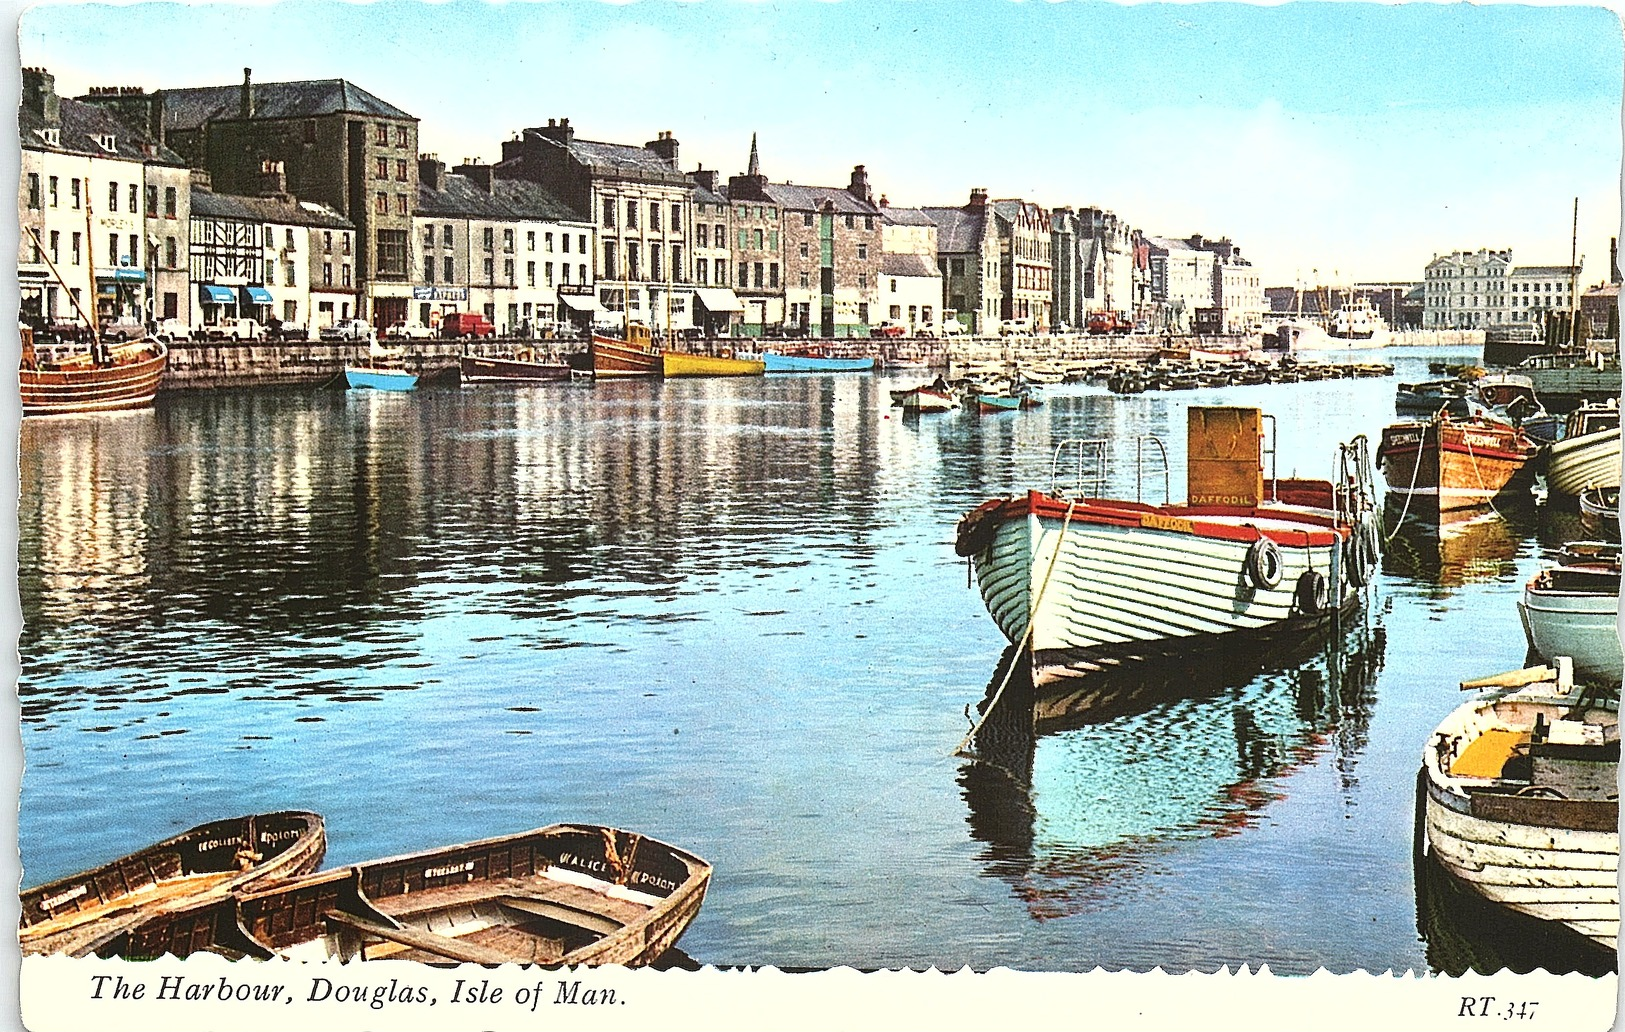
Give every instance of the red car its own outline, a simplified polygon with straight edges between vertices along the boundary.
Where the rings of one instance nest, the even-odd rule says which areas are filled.
[[[442,337],[449,338],[472,337],[477,338],[494,336],[494,327],[481,313],[456,312],[445,315],[441,320],[440,329]]]
[[[906,335],[905,327],[897,323],[887,322],[871,330],[871,337],[878,338],[900,338]]]

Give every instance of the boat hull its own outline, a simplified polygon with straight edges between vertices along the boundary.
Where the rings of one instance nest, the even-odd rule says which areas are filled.
[[[947,412],[959,406],[948,392],[924,388],[920,388],[904,392],[897,400],[906,413],[934,413]]]
[[[167,364],[168,350],[162,342],[150,341],[140,350],[114,349],[114,360],[110,365],[94,366],[87,361],[82,365],[64,363],[59,369],[25,368],[19,369],[19,385],[22,413],[25,417],[92,413],[144,408],[152,405]]]
[[[1578,498],[1578,506],[1582,525],[1591,533],[1598,534],[1609,540],[1619,541],[1620,537],[1619,510],[1619,487],[1609,488],[1598,488],[1582,491]]]
[[[1617,684],[1625,667],[1617,628],[1618,612],[1618,573],[1612,575],[1614,593],[1564,591],[1538,587],[1539,577],[1526,588],[1518,608],[1530,647],[1549,663],[1561,656],[1572,657],[1576,674]]]
[[[764,371],[764,361],[755,359],[742,359],[727,357],[717,357],[665,351],[662,355],[662,375],[667,378],[748,376],[761,375]]]
[[[1385,427],[1377,457],[1391,496],[1408,505],[1411,512],[1437,512],[1461,510],[1492,504],[1495,500],[1527,495],[1535,477],[1531,461],[1539,451],[1532,442],[1512,428],[1489,424],[1430,421],[1426,423],[1403,423]]]
[[[611,338],[593,335],[589,349],[592,370],[595,377],[617,377],[660,376],[662,369],[661,352],[655,349],[641,347]]]
[[[315,871],[325,855],[326,839],[322,819],[314,813],[288,811],[210,822],[110,864],[21,892],[20,940],[23,953],[62,953],[84,957],[136,925],[157,915]],[[259,857],[245,868],[240,865],[249,857]]]
[[[562,362],[552,363],[527,361],[511,358],[487,358],[461,355],[459,362],[460,380],[465,383],[519,383],[546,382],[569,379],[572,373],[571,366]]]
[[[1609,951],[1616,950],[1618,933],[1618,805],[1614,798],[1618,764],[1617,699],[1604,706],[1548,684],[1498,691],[1457,708],[1439,727],[1423,752],[1421,844],[1453,879],[1489,902],[1533,918],[1565,925]]]
[[[971,555],[973,570],[985,606],[1005,637],[1029,654],[1036,686],[1074,675],[1073,669],[1099,660],[1210,647],[1228,635],[1291,634],[1316,628],[1357,595],[1341,568],[1346,534],[1326,521],[1277,520],[1265,511],[1165,509],[1093,501],[1075,506],[1036,492],[1002,504],[987,517],[997,522],[986,545]],[[1271,538],[1280,558],[1279,578],[1269,588],[1253,584],[1247,572],[1250,551],[1263,535]],[[1310,590],[1306,606],[1301,583],[1320,578],[1320,595]]]
[[[366,389],[399,392],[415,390],[419,376],[403,370],[366,367],[346,367],[345,374],[348,386],[352,389]]]
[[[1621,435],[1619,426],[1608,430],[1560,440],[1552,444],[1548,453],[1547,480],[1550,489],[1567,496],[1576,497],[1591,488],[1618,488],[1621,484]]]
[[[815,373],[872,371],[875,367],[875,358],[836,358],[792,355],[765,351],[760,355],[767,373],[811,372]]]

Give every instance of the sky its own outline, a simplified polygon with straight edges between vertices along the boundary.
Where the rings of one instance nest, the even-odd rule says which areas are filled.
[[[420,148],[449,161],[500,158],[500,142],[551,117],[569,117],[581,138],[640,144],[669,129],[679,141],[681,166],[744,173],[751,133],[759,134],[763,170],[772,180],[842,186],[859,163],[894,205],[962,205],[972,187],[1049,206],[1098,205],[1155,236],[1230,236],[1271,285],[1417,280],[1434,254],[1510,246],[1515,264],[1567,264],[1576,197],[1587,284],[1607,277],[1608,242],[1620,225],[1622,54],[1620,19],[1605,7],[1435,4],[1290,3],[1278,6],[976,0],[746,2],[742,0],[579,0],[358,4],[291,0],[243,5],[144,2],[110,5],[45,3],[21,14],[21,64],[51,70],[64,96],[111,84],[160,88],[239,83],[246,65],[257,82],[343,77],[420,118]]]

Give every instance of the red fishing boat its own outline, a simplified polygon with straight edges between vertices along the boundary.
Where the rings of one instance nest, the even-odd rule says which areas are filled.
[[[598,377],[660,376],[663,369],[661,349],[653,347],[650,327],[630,322],[626,327],[624,337],[618,338],[595,333],[592,337],[590,346],[593,374]]]
[[[1376,460],[1387,482],[1390,499],[1414,512],[1443,512],[1489,505],[1496,501],[1528,494],[1535,473],[1532,462],[1540,447],[1519,428],[1483,419],[1455,420],[1446,415],[1432,420],[1397,423],[1384,428]]]

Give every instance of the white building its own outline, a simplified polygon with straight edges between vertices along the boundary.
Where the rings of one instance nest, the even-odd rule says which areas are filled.
[[[911,253],[900,254],[887,252],[882,254],[880,305],[884,321],[905,326],[909,335],[926,334],[934,336],[939,334],[943,298],[941,274],[934,260],[923,255]]]
[[[1577,288],[1581,281],[1581,266],[1522,266],[1512,268],[1508,278],[1508,309],[1505,321],[1542,324],[1545,317],[1552,312],[1566,314],[1579,306]]]
[[[1186,241],[1159,237],[1145,237],[1149,250],[1149,265],[1152,300],[1156,307],[1156,329],[1166,329],[1172,332],[1190,332],[1197,309],[1216,307],[1215,289],[1217,256],[1215,252],[1197,247]]]
[[[181,231],[173,256],[162,248],[162,240],[176,236],[174,226],[184,226],[181,201],[171,221],[159,215],[155,222],[170,225],[171,232],[159,234],[158,265],[148,269],[148,219],[143,213],[143,201],[152,197],[147,169],[150,164],[184,176],[184,164],[178,156],[153,144],[99,107],[56,96],[54,78],[39,68],[24,71],[23,100],[19,112],[20,151],[18,273],[23,317],[39,323],[83,323],[86,317],[103,324],[115,319],[139,323],[149,319],[153,274],[175,272],[183,257]]]
[[[1458,251],[1435,257],[1427,264],[1425,271],[1424,329],[1474,329],[1512,321],[1509,285],[1511,250],[1481,249],[1475,252]]]

